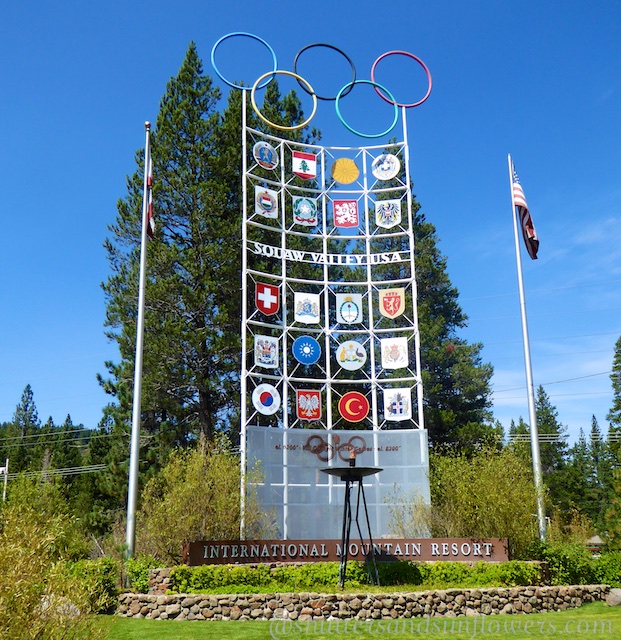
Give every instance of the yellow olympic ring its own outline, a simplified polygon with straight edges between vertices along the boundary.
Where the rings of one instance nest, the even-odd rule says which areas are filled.
[[[274,70],[266,73],[259,77],[254,84],[251,91],[251,101],[254,111],[261,120],[270,126],[276,129],[286,131],[292,131],[301,129],[308,125],[315,115],[317,108],[317,97],[311,85],[306,80],[296,73],[284,70]],[[313,109],[311,114],[303,123],[293,126],[284,126],[275,124],[262,115],[257,106],[255,98],[256,89],[261,82],[268,77],[278,74],[290,76],[305,84],[308,89],[308,93],[313,97]]]

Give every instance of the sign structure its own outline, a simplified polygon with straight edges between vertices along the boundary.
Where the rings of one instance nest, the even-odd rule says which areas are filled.
[[[206,564],[233,564],[287,562],[316,562],[339,561],[341,551],[341,540],[317,539],[319,540],[286,540],[210,541],[193,541],[185,545],[183,552],[183,562],[191,566]],[[422,538],[424,539],[382,539],[373,543],[373,551],[379,561],[425,561],[500,562],[508,561],[508,541],[504,539],[477,539],[459,538],[443,539]],[[370,544],[351,541],[348,549],[350,557],[355,560],[364,560],[365,555],[370,549]]]
[[[282,539],[339,538],[344,494],[341,480],[321,473],[320,468],[347,464],[350,451],[330,455],[335,442],[354,432],[374,446],[365,447],[366,465],[386,469],[364,483],[374,537],[390,535],[390,515],[386,501],[397,479],[400,491],[429,499],[426,433],[423,421],[410,182],[406,142],[394,143],[387,154],[384,147],[337,148],[299,144],[248,128],[244,120],[243,326],[242,403],[242,457],[246,470],[258,463],[266,479],[257,489],[264,507],[276,514],[276,524]],[[383,438],[402,430],[399,445],[405,472],[396,472]],[[332,174],[333,165],[346,158],[359,173],[351,182],[339,182]],[[298,442],[298,431],[305,441],[311,434],[324,435],[326,449],[313,455]],[[263,431],[279,442],[260,437]],[[307,457],[295,463],[297,452]]]
[[[244,126],[243,318],[242,411],[242,459],[246,470],[258,463],[265,477],[262,485],[255,487],[266,510],[276,514],[277,529],[283,539],[339,538],[344,496],[343,482],[320,472],[321,468],[348,464],[350,450],[332,455],[337,441],[348,442],[355,436],[368,443],[357,463],[385,469],[364,482],[373,533],[376,537],[390,535],[390,510],[387,501],[397,482],[400,491],[429,501],[427,445],[423,421],[411,200],[406,142],[394,144],[387,155],[382,147],[337,148],[297,144]],[[346,157],[359,171],[352,182],[340,182],[331,174],[335,162]],[[305,441],[314,433],[318,442],[304,450]],[[402,433],[398,444],[385,444],[398,431]],[[390,459],[390,446],[399,447],[400,455]],[[270,164],[255,151],[269,150]]]
[[[265,479],[256,488],[263,505],[276,513],[277,533],[285,540],[339,538],[342,519],[344,483],[320,469],[347,464],[353,450],[359,464],[384,469],[364,482],[374,538],[390,535],[389,497],[397,484],[401,493],[429,500],[427,434],[424,425],[410,175],[405,110],[425,102],[431,90],[431,75],[422,61],[407,52],[389,52],[378,58],[371,71],[371,79],[352,82],[372,84],[382,101],[392,104],[393,126],[379,134],[359,133],[344,121],[338,103],[349,98],[350,86],[346,84],[333,99],[338,117],[348,130],[364,138],[387,137],[402,115],[402,141],[354,147],[326,146],[293,141],[248,126],[247,99],[242,100],[242,311],[241,444],[242,474],[259,464]],[[274,52],[266,41],[245,32],[223,36],[212,49],[213,70],[231,87],[248,92],[254,113],[275,132],[305,126],[314,116],[319,96],[307,81],[295,72],[279,69]],[[286,127],[270,122],[259,110],[255,94],[279,74],[294,77],[314,102],[311,116],[299,126]],[[216,64],[216,50],[223,41],[234,36],[252,40],[271,52],[275,70],[239,86],[223,77]],[[401,104],[374,79],[375,66],[387,55],[405,56],[422,67],[430,84],[426,96],[414,104]]]

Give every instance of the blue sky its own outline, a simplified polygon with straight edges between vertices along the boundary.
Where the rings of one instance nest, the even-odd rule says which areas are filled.
[[[194,39],[209,74],[212,45],[226,33],[246,31],[266,39],[277,53],[280,69],[292,70],[295,53],[308,44],[322,42],[338,46],[353,59],[360,79],[369,79],[371,65],[384,51],[402,49],[421,57],[433,73],[434,89],[427,103],[407,113],[413,188],[429,220],[435,224],[451,277],[471,324],[462,334],[470,341],[484,343],[483,358],[494,366],[494,412],[503,424],[528,416],[506,153],[513,155],[541,242],[538,261],[523,258],[535,385],[544,384],[573,440],[581,427],[588,431],[593,413],[603,428],[612,397],[609,377],[615,340],[621,335],[621,6],[618,2],[539,1],[405,2],[252,2],[231,0],[227,2],[144,2],[6,2],[1,5],[0,74],[3,89],[0,104],[0,208],[5,238],[0,256],[0,354],[0,421],[10,420],[26,384],[31,383],[40,417],[62,423],[66,415],[90,428],[97,426],[106,397],[95,380],[105,361],[117,355],[103,334],[105,306],[100,284],[108,274],[102,244],[125,191],[125,176],[135,171],[134,153],[144,144],[144,120],[155,120],[167,79],[176,74],[190,41]],[[221,47],[222,69],[249,84],[268,69],[269,58],[248,39],[236,38]],[[421,70],[403,58],[393,57],[378,65],[378,78],[403,102],[415,101],[425,89]],[[326,94],[350,80],[348,66],[335,54],[324,74],[321,49],[300,62],[300,72]],[[381,131],[391,120],[390,108],[362,90],[348,117],[364,131]],[[320,103],[314,124],[321,129],[327,145],[361,145],[367,142],[346,132],[328,103]]]

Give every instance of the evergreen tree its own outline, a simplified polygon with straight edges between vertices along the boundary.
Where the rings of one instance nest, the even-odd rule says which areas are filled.
[[[435,226],[427,220],[419,202],[412,196],[412,222],[416,259],[416,289],[424,399],[424,416],[431,443],[435,445],[446,445],[459,450],[472,450],[484,446],[498,446],[503,436],[502,426],[492,421],[490,381],[493,373],[492,365],[481,360],[482,344],[469,344],[458,335],[459,330],[467,326],[468,319],[458,302],[458,290],[451,282],[448,274],[446,257],[440,252]],[[403,235],[374,241],[378,252],[407,251],[409,239]],[[375,272],[382,275],[382,279],[407,279],[409,275],[405,263],[394,263],[378,267]],[[380,199],[400,198],[402,194],[398,190],[381,193]],[[398,153],[397,149],[387,148],[386,152]],[[406,181],[404,171],[400,182]],[[399,184],[395,179],[391,186]]]
[[[232,430],[234,439],[238,426],[241,297],[240,292],[241,235],[241,163],[240,132],[242,92],[231,92],[226,110],[221,114],[216,110],[221,92],[202,71],[202,64],[192,42],[178,75],[169,81],[151,138],[154,179],[153,195],[156,211],[156,239],[149,244],[142,388],[142,433],[141,472],[152,473],[165,462],[170,451],[199,439],[211,440],[217,431]],[[110,438],[106,460],[111,468],[103,482],[114,486],[126,471],[133,388],[143,178],[144,174],[142,152],[137,152],[138,171],[128,180],[128,195],[118,203],[118,217],[105,244],[112,273],[103,286],[107,302],[107,335],[118,344],[121,358],[119,363],[106,362],[110,378],[99,377],[102,385],[117,401],[106,407],[102,428]],[[274,122],[291,125],[304,119],[299,101],[293,93],[282,98],[274,81],[267,89],[262,111]],[[260,129],[260,123],[251,115],[250,125]],[[288,136],[299,140],[303,134],[295,130]],[[119,503],[125,499],[122,490],[118,490]]]
[[[418,307],[425,402],[425,421],[433,444],[449,444],[459,448],[471,448],[483,442],[491,444],[502,438],[502,430],[492,423],[490,382],[493,370],[491,365],[481,360],[482,344],[469,344],[463,339],[458,337],[458,330],[467,325],[467,318],[458,302],[458,291],[450,281],[447,270],[446,258],[440,252],[435,228],[420,211],[420,205],[415,201],[414,206],[416,214],[413,221],[416,252],[416,271],[418,295]]]
[[[549,396],[541,385],[536,389],[535,405],[541,464],[543,480],[549,492],[549,498],[553,506],[568,505],[572,499],[567,491],[565,474],[569,451],[566,440],[567,428],[558,421],[558,413],[556,408],[551,402]],[[509,445],[525,460],[529,460],[532,466],[532,453],[530,439],[517,439]],[[530,427],[520,418],[517,425],[512,421],[509,432],[511,436],[530,434]]]
[[[7,430],[7,438],[6,455],[10,460],[10,471],[15,472],[23,471],[29,469],[33,461],[32,449],[27,446],[27,436],[35,435],[39,430],[41,425],[34,400],[34,395],[31,387],[28,383],[22,394],[20,402],[17,406],[10,426]]]
[[[619,457],[621,446],[619,440],[621,437],[621,337],[619,337],[615,344],[611,375],[610,376],[613,393],[613,404],[606,418],[609,422],[609,436],[608,441],[612,451]]]
[[[564,501],[558,507],[562,513],[567,514],[573,509],[577,509],[594,521],[592,494],[592,487],[590,479],[591,465],[590,466],[589,446],[582,429],[580,429],[579,440],[569,449],[569,459],[563,473],[564,493]]]
[[[595,416],[592,416],[589,447],[588,446],[589,462],[588,476],[591,500],[585,510],[597,526],[598,530],[602,530],[604,523],[604,515],[609,502],[612,486],[614,469],[617,465],[615,457],[612,452],[609,442],[604,439]]]

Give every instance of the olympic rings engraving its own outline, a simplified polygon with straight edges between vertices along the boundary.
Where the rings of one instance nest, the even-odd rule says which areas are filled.
[[[317,110],[317,100],[334,101],[337,117],[348,130],[356,135],[366,138],[380,138],[390,133],[397,123],[400,108],[408,109],[419,106],[427,100],[432,90],[432,76],[426,64],[415,55],[405,51],[395,50],[386,52],[377,58],[371,67],[371,80],[356,80],[356,71],[353,61],[340,49],[330,44],[316,43],[305,46],[296,54],[293,64],[294,71],[279,70],[275,52],[267,42],[258,36],[245,32],[234,32],[221,37],[214,45],[211,52],[211,63],[218,77],[231,87],[243,91],[247,91],[249,87],[236,84],[224,77],[216,65],[215,54],[218,47],[224,40],[237,36],[248,37],[257,41],[264,45],[272,55],[273,69],[259,77],[252,86],[251,93],[251,101],[254,111],[261,120],[273,128],[285,131],[293,131],[303,128],[308,125],[315,115]],[[257,89],[264,89],[278,74],[286,75],[295,78],[302,89],[313,98],[313,112],[303,123],[288,127],[270,122],[260,111],[256,103],[255,97]],[[297,65],[300,55],[312,47],[325,47],[340,53],[350,64],[352,71],[353,79],[342,87],[335,97],[318,96],[308,81],[297,73]],[[394,107],[394,116],[393,121],[389,128],[379,134],[366,134],[358,131],[345,122],[340,109],[339,100],[351,92],[356,84],[371,84],[380,97]],[[427,92],[421,100],[411,103],[399,103],[388,89],[375,81],[375,71],[380,61],[392,55],[403,55],[415,61],[421,65],[427,76],[428,86]]]

